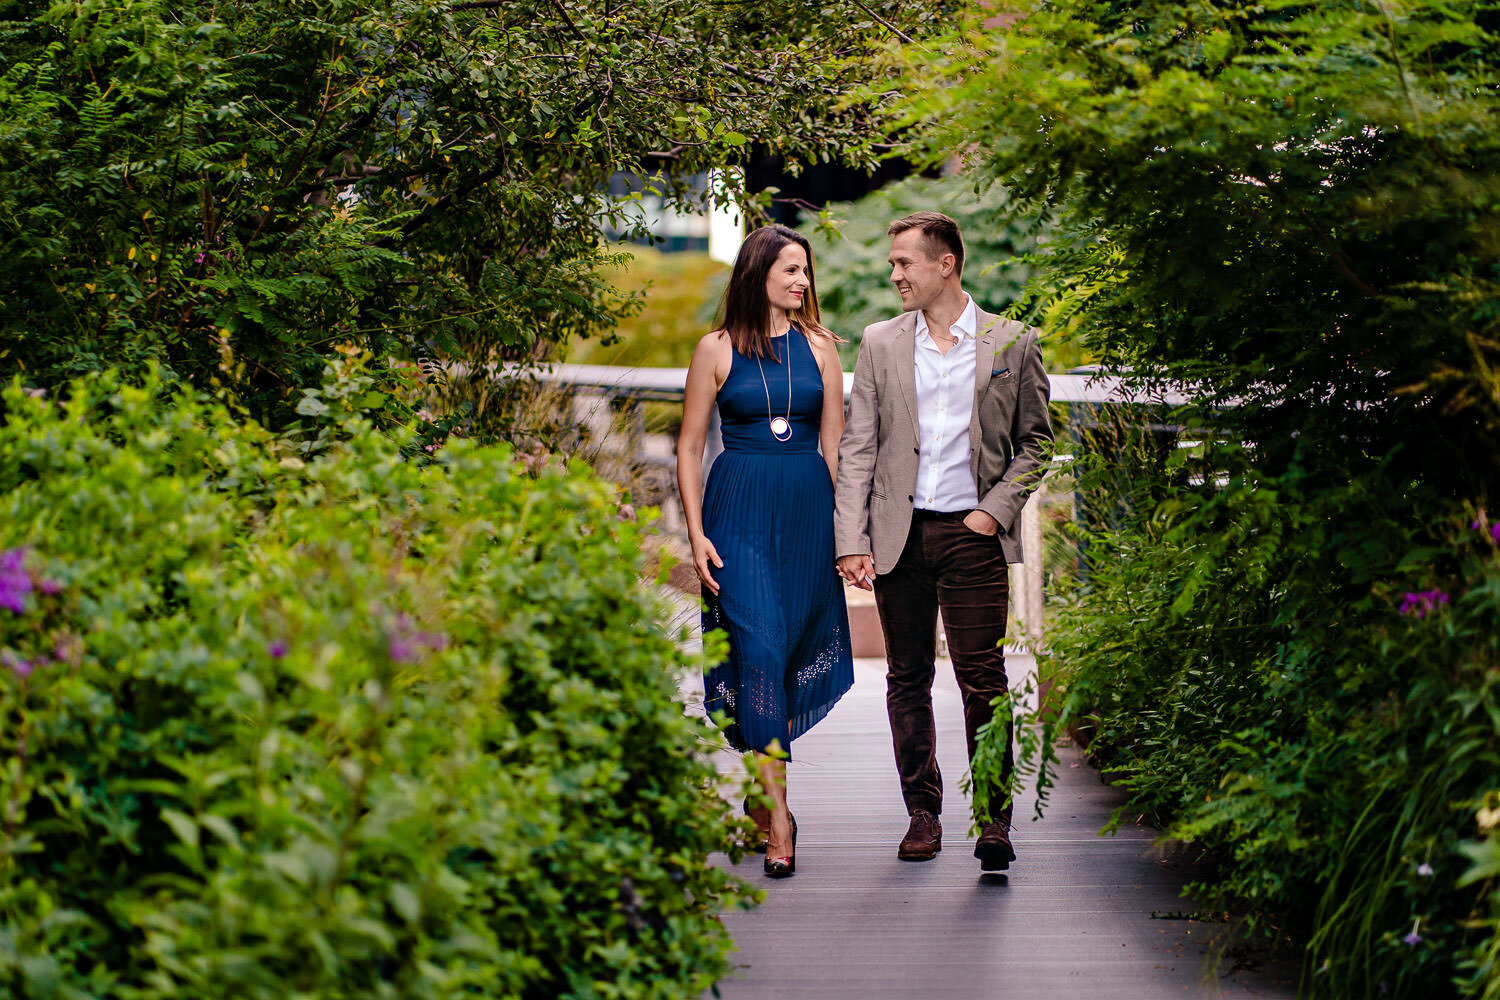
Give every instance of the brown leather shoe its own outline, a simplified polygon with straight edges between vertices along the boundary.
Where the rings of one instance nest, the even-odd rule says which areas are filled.
[[[918,810],[912,814],[909,828],[898,849],[898,857],[903,860],[916,861],[932,860],[941,849],[941,825],[937,816],[924,810]]]
[[[981,861],[981,869],[985,872],[996,872],[1005,871],[1016,856],[1009,835],[1009,823],[1003,820],[988,823],[983,827],[973,855]]]

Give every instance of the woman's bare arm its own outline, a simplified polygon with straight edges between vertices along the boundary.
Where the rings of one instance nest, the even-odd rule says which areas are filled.
[[[680,497],[692,548],[695,568],[704,586],[713,593],[718,594],[718,586],[712,577],[710,566],[722,567],[723,563],[704,532],[702,521],[703,479],[702,462],[707,435],[718,390],[728,375],[733,356],[728,336],[722,332],[714,332],[704,336],[696,347],[686,380],[682,422],[677,451],[677,474]]]
[[[820,428],[820,445],[833,481],[837,481],[838,448],[844,424],[843,373],[835,342],[831,339],[820,337],[812,340],[824,386],[822,414]]]

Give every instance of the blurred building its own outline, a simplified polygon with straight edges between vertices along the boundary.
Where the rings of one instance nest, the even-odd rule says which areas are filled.
[[[699,211],[686,212],[665,204],[659,195],[648,193],[646,179],[637,174],[618,172],[610,181],[610,193],[618,199],[641,191],[640,199],[628,207],[631,212],[639,212],[651,234],[651,238],[633,237],[605,222],[602,227],[608,238],[650,245],[664,252],[694,251],[708,253],[712,258],[728,263],[732,262],[742,240],[744,229],[741,213],[731,204],[715,204],[710,197],[711,186],[709,174],[696,174],[690,180],[702,206]]]

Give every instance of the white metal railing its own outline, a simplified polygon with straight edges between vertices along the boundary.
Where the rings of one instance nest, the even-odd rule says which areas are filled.
[[[570,364],[552,364],[529,370],[514,365],[507,369],[510,374],[526,373],[546,383],[592,390],[622,398],[665,401],[681,401],[688,372],[686,368],[640,367]],[[1052,401],[1063,404],[1080,403],[1099,404],[1144,402],[1131,394],[1129,380],[1120,376],[1091,373],[1048,373]],[[1171,392],[1150,398],[1149,402],[1178,406],[1189,401],[1185,394]],[[853,373],[845,372],[843,376],[845,400],[852,390]]]
[[[601,408],[584,409],[583,422],[602,416],[606,425],[617,401],[626,404],[630,462],[643,466],[671,466],[676,462],[671,452],[648,453],[644,448],[646,437],[641,402],[682,402],[687,374],[687,368],[609,366],[574,364],[535,366],[505,365],[505,376],[530,378],[608,404]],[[1011,567],[1012,614],[1024,625],[1025,646],[1035,651],[1043,641],[1044,595],[1042,522],[1040,511],[1048,499],[1045,479],[1022,510],[1020,532],[1028,562]],[[1144,399],[1132,393],[1129,379],[1119,376],[1075,371],[1048,374],[1052,401],[1067,406],[1151,404],[1173,406],[1188,402],[1188,396],[1179,392],[1162,393]],[[705,454],[705,472],[721,449],[717,413],[713,415]],[[852,390],[853,373],[843,374],[845,400]],[[1067,455],[1053,459],[1054,468],[1066,463]]]

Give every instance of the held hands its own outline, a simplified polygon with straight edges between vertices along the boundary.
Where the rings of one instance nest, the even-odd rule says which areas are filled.
[[[975,509],[965,516],[963,523],[972,531],[982,535],[991,536],[998,534],[1000,526],[998,521],[988,513],[980,509]]]
[[[859,589],[872,590],[872,582],[875,575],[873,561],[870,555],[847,555],[837,559],[837,570],[847,583]]]
[[[710,573],[710,563],[715,568],[722,568],[724,564],[713,545],[706,537],[701,535],[691,540],[694,567],[702,585],[716,597],[721,589]]]

